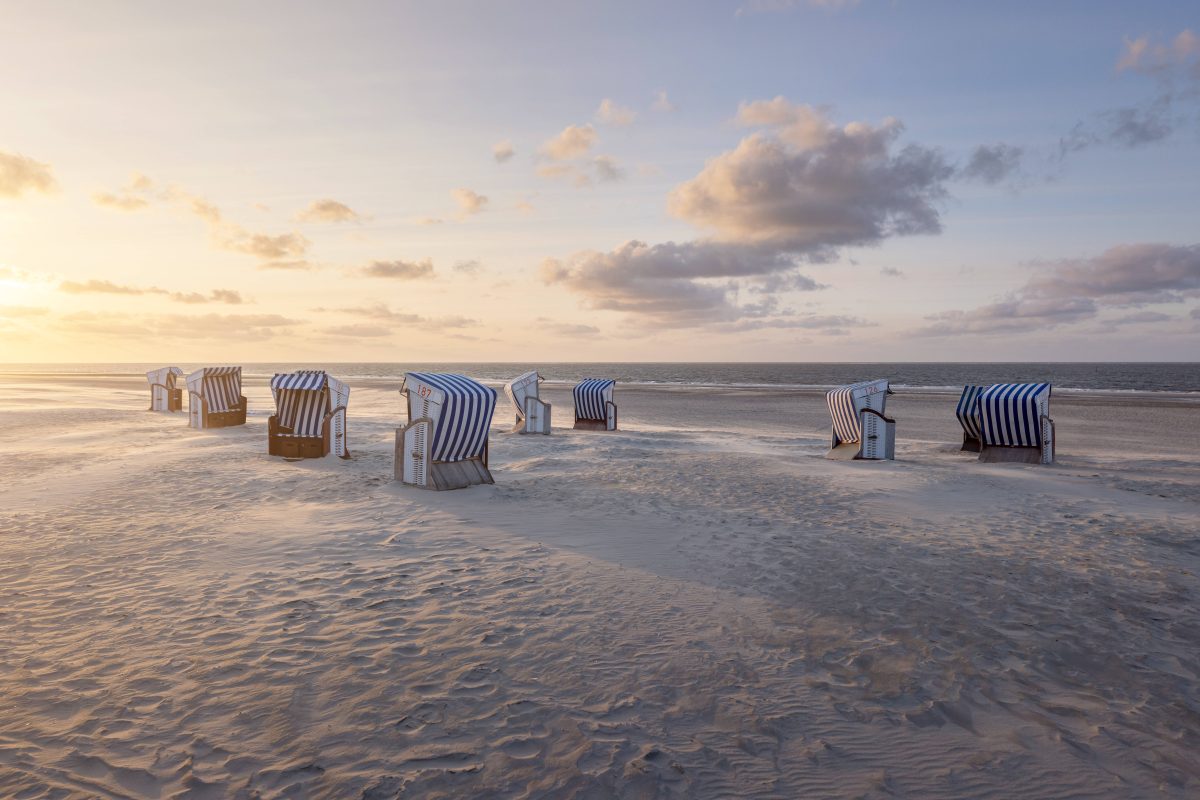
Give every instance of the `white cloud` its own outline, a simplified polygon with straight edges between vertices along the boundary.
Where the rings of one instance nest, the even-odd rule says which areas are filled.
[[[655,94],[655,99],[652,104],[651,108],[655,111],[665,113],[670,113],[676,111],[677,107],[669,98],[666,90],[658,90]]]
[[[511,140],[503,140],[492,146],[492,153],[494,160],[498,163],[504,163],[508,161],[516,154]]]
[[[597,141],[597,133],[592,125],[588,124],[583,126],[569,125],[561,132],[545,142],[538,151],[544,156],[552,160],[561,161],[569,160],[585,155]]]
[[[597,121],[603,124],[622,127],[632,125],[637,115],[635,111],[629,108],[620,106],[611,99],[605,97],[601,102],[596,112],[595,117]]]
[[[459,207],[461,219],[471,215],[477,214],[483,211],[488,202],[488,198],[468,188],[460,188],[453,190],[452,195]]]
[[[296,215],[296,221],[324,223],[357,222],[363,218],[344,203],[331,199],[321,199],[313,202],[305,209]]]
[[[0,152],[0,197],[18,197],[28,192],[50,193],[58,187],[49,165],[19,154]]]

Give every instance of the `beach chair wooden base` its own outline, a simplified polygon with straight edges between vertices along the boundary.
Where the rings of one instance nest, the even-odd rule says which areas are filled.
[[[247,417],[247,399],[241,395],[237,406],[226,411],[216,412],[209,411],[205,408],[200,409],[203,420],[202,428],[220,428],[245,425]],[[204,401],[204,407],[208,403]]]
[[[299,436],[292,433],[290,429],[279,424],[277,415],[272,415],[268,422],[268,455],[294,459],[322,458],[331,453],[331,425],[333,414],[327,414],[323,422],[321,436]],[[341,458],[346,459],[351,458],[347,447]]]
[[[981,449],[981,443],[979,439],[968,436],[964,434],[962,446],[959,452],[966,452],[979,453]]]
[[[171,412],[182,411],[183,404],[182,401],[182,389],[164,389],[165,397],[165,404],[161,411]],[[154,406],[155,398],[152,397],[151,405],[148,410],[152,411],[156,410]]]
[[[432,420],[426,417],[411,421],[407,426],[396,430],[394,466],[395,481],[421,488],[435,490],[451,490],[496,483],[487,466],[488,448],[486,444],[480,457],[448,462],[432,461],[429,457],[430,439],[432,435]]]
[[[1055,459],[1055,424],[1049,417],[1043,416],[1041,422],[1042,445],[1038,446],[1004,446],[982,445],[979,454],[979,461],[986,463],[1006,463],[1053,464]]]
[[[610,429],[606,420],[587,420],[577,419],[574,423],[573,428],[577,430],[587,430],[606,431]]]
[[[846,461],[859,460],[861,451],[860,442],[849,443],[841,444],[833,448],[826,453],[825,458],[831,460]]]

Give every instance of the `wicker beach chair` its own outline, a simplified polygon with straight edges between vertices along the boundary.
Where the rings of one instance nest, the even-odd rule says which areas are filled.
[[[833,422],[831,448],[825,457],[837,460],[894,460],[895,438],[895,420],[885,415],[886,397],[890,392],[888,379],[879,379],[839,387],[827,393],[827,403]]]
[[[271,380],[271,389],[277,411],[268,420],[268,454],[290,458],[320,458],[332,453],[341,458],[349,458],[347,435],[347,409],[350,390],[348,385],[319,370],[304,370],[291,373],[277,374]]]
[[[178,377],[184,374],[179,367],[170,366],[147,372],[146,376],[150,386],[151,400],[149,410],[172,412],[182,410],[182,390],[176,387]]]
[[[613,399],[615,379],[586,378],[574,387],[573,392],[575,411],[574,429],[613,431],[617,429],[618,418],[616,405]]]
[[[409,423],[396,431],[394,473],[397,481],[424,488],[443,490],[495,483],[488,467],[488,435],[497,397],[496,391],[464,376],[450,374],[407,372],[400,391],[407,399]]]
[[[205,367],[187,376],[186,383],[189,395],[189,427],[201,429],[225,427],[246,424],[247,400],[242,394],[241,367]]]
[[[514,406],[516,417],[513,432],[528,433],[551,434],[551,405],[539,399],[539,385],[542,379],[536,371],[530,371],[515,378],[504,385],[504,392]]]
[[[1055,434],[1054,423],[1049,414],[1051,383],[1022,383],[1018,384],[999,384],[988,387],[979,395],[980,447],[979,461],[992,462],[1013,462],[1051,464],[1055,457]]]

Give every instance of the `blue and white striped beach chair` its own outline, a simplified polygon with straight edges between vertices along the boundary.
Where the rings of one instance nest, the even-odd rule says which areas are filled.
[[[971,452],[979,452],[981,445],[979,398],[987,387],[967,385],[963,390],[956,408],[956,415],[963,430],[963,442],[961,450]]]
[[[617,429],[617,407],[613,399],[615,379],[586,378],[574,387],[573,392],[575,411],[574,429],[613,431]]]
[[[1048,413],[1052,386],[1048,383],[994,384],[983,391],[979,398],[979,414],[981,441],[980,460],[989,462],[1006,461],[1048,464],[1053,463],[1055,455],[1054,424]]]
[[[345,384],[320,370],[304,370],[291,373],[275,374],[270,385],[277,411],[268,421],[268,454],[292,458],[320,458],[332,453],[342,458],[349,458],[347,435],[347,410],[350,388]]]
[[[512,432],[549,434],[551,430],[551,405],[539,399],[539,385],[542,379],[536,371],[531,371],[521,375],[504,385],[504,392],[513,405],[516,413],[516,422]]]
[[[827,392],[827,402],[833,422],[831,448],[825,457],[840,460],[894,460],[895,432],[895,420],[885,416],[886,397],[890,392],[888,379],[879,379],[840,387]]]
[[[189,426],[200,429],[224,427],[246,424],[247,400],[242,394],[242,367],[221,367],[205,367],[187,376],[186,383],[189,394]]]
[[[151,392],[151,403],[148,410],[173,412],[182,410],[182,390],[176,387],[178,377],[184,374],[179,367],[170,366],[150,371],[146,373]]]
[[[488,435],[497,397],[495,390],[462,375],[409,372],[405,376],[400,392],[407,398],[409,422],[404,428],[397,429],[394,470],[396,480],[419,487],[442,490],[495,483],[488,467]]]

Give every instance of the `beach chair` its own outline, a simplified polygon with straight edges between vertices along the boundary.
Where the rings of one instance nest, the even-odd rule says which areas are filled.
[[[187,376],[186,383],[189,395],[189,426],[198,429],[217,428],[246,424],[247,401],[241,392],[241,367],[205,367]]]
[[[825,457],[837,460],[894,460],[895,438],[895,420],[885,416],[886,397],[890,392],[888,379],[879,379],[840,387],[827,392],[827,403],[833,422],[831,448]]]
[[[268,419],[268,451],[270,455],[292,458],[322,458],[331,452],[341,458],[349,458],[346,415],[350,388],[345,384],[320,370],[304,370],[291,373],[275,374],[270,385],[277,412]]]
[[[981,442],[979,461],[987,462],[1011,462],[1051,464],[1055,457],[1054,421],[1049,417],[1050,383],[1024,383],[1020,384],[999,384],[988,387],[979,396],[979,410]]]
[[[613,431],[617,429],[617,407],[613,400],[613,394],[616,381],[611,379],[586,378],[574,387],[573,392],[575,411],[574,429]]]
[[[176,387],[178,377],[184,374],[179,367],[170,366],[147,372],[146,376],[150,386],[151,400],[149,410],[173,412],[182,410],[182,390]]]
[[[987,387],[967,385],[963,390],[956,408],[956,416],[963,430],[963,443],[960,451],[979,452],[981,447],[980,418],[980,397]]]
[[[543,380],[536,371],[530,371],[512,380],[504,385],[504,392],[515,408],[516,421],[512,432],[550,434],[551,430],[551,405],[539,399],[539,384]]]
[[[396,430],[394,472],[397,481],[419,487],[440,490],[463,488],[474,485],[495,483],[488,467],[488,435],[497,397],[495,390],[462,375],[408,372],[399,392],[407,398],[409,423],[404,427]]]

